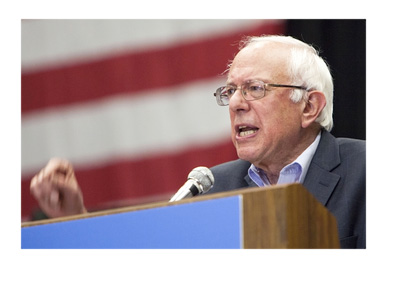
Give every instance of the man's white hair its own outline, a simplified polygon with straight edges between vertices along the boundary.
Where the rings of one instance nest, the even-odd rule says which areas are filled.
[[[268,36],[250,37],[244,39],[241,43],[240,49],[243,49],[257,43],[263,43],[272,42],[286,44],[291,46],[290,50],[290,54],[287,59],[288,63],[288,73],[291,78],[292,84],[306,87],[309,90],[317,90],[324,93],[326,101],[326,105],[319,116],[316,121],[324,128],[329,131],[331,131],[333,124],[333,80],[328,65],[319,55],[315,48],[299,40],[289,36],[267,35]],[[303,90],[294,89],[291,96],[292,101],[297,102],[303,99],[307,99],[307,93]]]

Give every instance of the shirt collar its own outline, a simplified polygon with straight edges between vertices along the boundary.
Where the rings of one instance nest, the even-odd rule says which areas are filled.
[[[320,131],[316,138],[310,146],[294,161],[297,162],[301,165],[302,169],[302,172],[300,178],[300,182],[303,183],[306,175],[308,171],[311,161],[315,153],[320,141],[321,136],[321,132]]]
[[[321,131],[310,146],[294,161],[283,168],[280,172],[280,176],[277,184],[298,182],[303,183],[308,170],[312,159],[315,153],[319,143],[321,135]],[[256,167],[252,164],[248,171],[249,177],[259,186],[265,186],[270,184],[266,175],[264,171]]]

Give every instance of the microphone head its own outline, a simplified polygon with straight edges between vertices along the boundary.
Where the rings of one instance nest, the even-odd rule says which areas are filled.
[[[210,169],[206,167],[197,167],[192,170],[189,174],[188,176],[188,180],[190,179],[194,180],[199,184],[201,188],[200,193],[205,193],[209,191],[213,185],[214,183],[214,177]]]

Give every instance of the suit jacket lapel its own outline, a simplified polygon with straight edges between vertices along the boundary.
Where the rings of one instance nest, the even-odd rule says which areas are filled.
[[[258,187],[258,185],[250,178],[248,174],[244,177],[244,178],[247,183],[249,187]]]
[[[328,131],[322,130],[321,139],[318,147],[309,167],[304,183],[305,188],[310,192],[325,206],[340,179],[340,175],[330,172],[340,164],[339,146],[338,145],[335,138]]]
[[[340,175],[330,172],[340,164],[339,147],[334,136],[333,136],[327,131],[323,130],[321,134],[321,139],[310,165],[303,184],[307,190],[315,196],[319,202],[320,202],[325,206],[340,179]],[[249,187],[258,187],[250,178],[247,173],[244,178]]]

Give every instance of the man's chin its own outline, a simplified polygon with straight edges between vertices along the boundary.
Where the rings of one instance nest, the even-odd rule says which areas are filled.
[[[256,158],[254,153],[252,152],[248,152],[247,150],[247,152],[243,150],[237,150],[237,154],[239,159],[241,159],[245,161],[248,161],[252,163],[257,159],[254,158]]]

